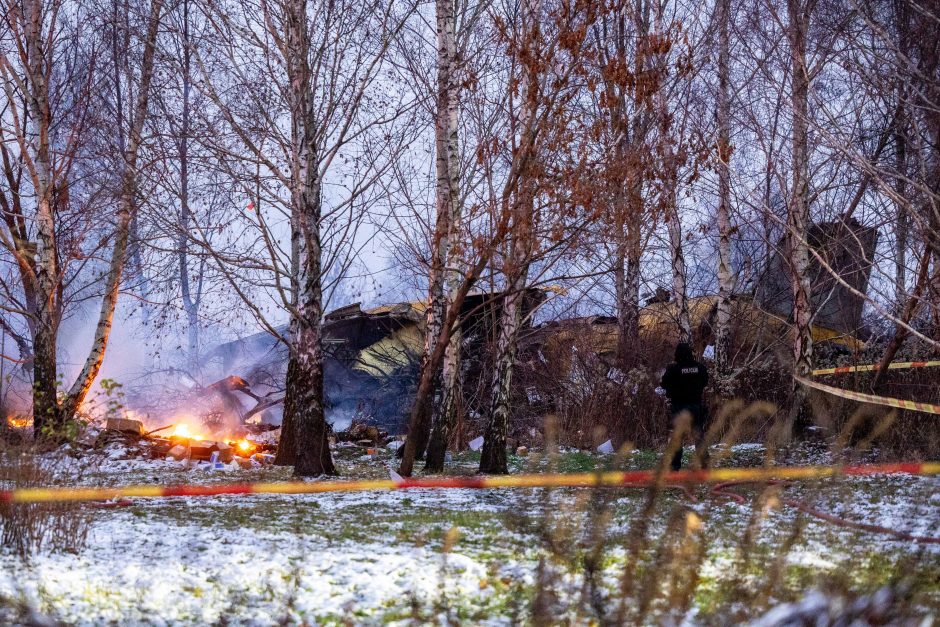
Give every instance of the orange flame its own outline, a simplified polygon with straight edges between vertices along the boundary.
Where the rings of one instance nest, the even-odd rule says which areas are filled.
[[[30,417],[22,416],[16,416],[12,415],[7,417],[6,421],[8,426],[13,429],[24,429],[32,426],[32,420]]]
[[[186,439],[199,441],[205,439],[202,435],[191,432],[189,426],[184,423],[180,423],[176,425],[171,437],[176,437]]]

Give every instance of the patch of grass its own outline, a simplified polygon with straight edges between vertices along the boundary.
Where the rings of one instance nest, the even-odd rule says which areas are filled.
[[[564,473],[587,472],[592,472],[598,468],[599,460],[598,456],[584,451],[579,451],[575,452],[567,452],[559,455],[558,462],[558,471]]]

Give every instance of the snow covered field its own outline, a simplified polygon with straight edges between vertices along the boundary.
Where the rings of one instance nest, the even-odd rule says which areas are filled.
[[[41,553],[25,563],[5,551],[0,558],[0,593],[58,621],[74,624],[308,624],[449,621],[467,624],[510,624],[531,618],[537,597],[550,587],[551,611],[560,621],[589,622],[585,568],[598,528],[605,538],[600,578],[601,603],[614,608],[637,517],[648,495],[643,489],[614,492],[515,490],[414,490],[397,492],[287,496],[265,495],[136,500],[132,506],[89,510],[91,523],[87,545],[76,553]],[[754,542],[743,544],[758,488],[739,485],[744,504],[699,487],[690,496],[677,489],[665,490],[652,510],[643,559],[668,573],[661,548],[668,545],[669,520],[677,511],[701,525],[704,553],[691,605],[679,612],[657,600],[644,621],[657,623],[669,616],[692,625],[757,618],[779,603],[797,600],[815,588],[867,592],[901,579],[910,590],[905,610],[916,616],[940,616],[940,545],[920,544],[862,530],[837,526],[767,499],[767,517],[756,524]],[[922,536],[940,537],[940,479],[904,476],[850,479],[787,487],[785,494],[840,517]],[[96,483],[205,482],[288,478],[285,469],[267,469],[212,472],[187,469],[183,464],[108,460],[85,480]],[[347,477],[384,476],[392,455],[386,451],[376,460],[362,460],[352,448],[338,451],[341,470]],[[556,461],[563,472],[603,467],[611,458],[571,452]],[[726,464],[753,464],[759,459],[760,447],[744,446],[733,451]],[[461,454],[452,466],[454,474],[472,471],[474,458]],[[655,462],[653,453],[635,454],[630,465],[645,467]],[[546,461],[516,458],[516,467],[544,467]],[[8,606],[0,622],[17,620]],[[741,561],[744,545],[750,561]]]

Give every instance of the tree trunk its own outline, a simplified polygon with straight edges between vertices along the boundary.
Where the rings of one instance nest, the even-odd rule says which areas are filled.
[[[442,332],[445,313],[444,274],[444,257],[447,244],[447,223],[450,213],[441,213],[440,198],[438,198],[438,217],[431,249],[431,263],[429,277],[429,304],[426,315],[425,343],[421,362],[420,371],[430,370],[432,389],[424,400],[429,405],[427,411],[421,413],[425,418],[408,431],[407,439],[413,441],[416,459],[424,458],[430,434],[435,401],[437,396],[436,390],[440,388],[440,375],[439,364],[435,365],[431,363],[430,356]]]
[[[31,119],[27,132],[34,165],[34,191],[37,200],[36,221],[35,283],[36,297],[35,324],[33,330],[33,397],[34,433],[37,438],[45,437],[51,431],[57,431],[61,423],[56,393],[57,378],[56,347],[59,305],[58,298],[58,253],[56,247],[55,218],[53,210],[53,171],[49,144],[50,118],[48,77],[45,56],[52,53],[43,48],[43,9],[40,0],[24,1],[23,13],[30,81],[26,95],[28,111]]]
[[[330,451],[323,399],[323,360],[321,330],[322,315],[321,238],[322,187],[318,166],[316,137],[317,129],[314,113],[309,54],[308,20],[306,0],[291,0],[285,14],[285,63],[290,86],[289,102],[291,117],[291,146],[292,222],[299,234],[296,285],[296,306],[292,311],[295,334],[292,338],[285,392],[285,414],[281,432],[291,428],[294,433],[294,473],[298,476],[336,475]]]
[[[289,405],[292,409],[295,438],[295,455],[294,472],[298,476],[336,475],[329,445],[329,429],[325,419],[323,401],[323,375],[320,330],[320,316],[308,308],[304,308],[310,315],[310,323],[302,323],[292,348],[290,360],[294,368],[289,367],[290,375],[286,382],[285,409],[288,405],[287,396],[292,397]]]
[[[537,191],[533,159],[529,159],[521,174],[519,186],[510,196],[512,220],[508,254],[504,263],[503,272],[506,278],[506,290],[503,297],[495,353],[490,411],[485,433],[479,469],[480,473],[497,474],[508,474],[506,447],[511,409],[511,386],[516,357],[518,334],[522,323],[523,307],[530,266],[535,245],[535,228],[538,223],[535,204]],[[532,63],[524,62],[525,81],[521,95],[521,106],[518,123],[523,135],[537,117],[539,82],[538,72]],[[520,9],[520,19],[522,26],[522,49],[532,53],[538,37],[539,0],[525,0]]]
[[[648,102],[640,102],[639,90],[629,90],[608,78],[606,86],[610,107],[610,132],[615,139],[612,158],[607,167],[612,174],[610,190],[616,248],[614,270],[616,308],[618,327],[617,362],[620,371],[627,373],[643,361],[639,341],[640,295],[640,264],[643,248],[643,223],[645,214],[644,183],[649,178],[642,155],[648,151]],[[628,64],[627,50],[634,36],[627,23],[627,11],[619,14],[613,25],[613,49],[609,54],[621,63]],[[649,36],[649,3],[636,2],[631,14],[637,42]],[[646,75],[649,69],[647,62],[649,55],[635,54],[632,62],[636,75]],[[627,104],[628,97],[633,99],[632,112]]]
[[[37,311],[39,323],[33,336],[33,395],[34,437],[39,440],[59,431],[61,423],[58,407],[56,387],[57,375],[56,352],[56,333],[49,323],[51,319],[50,313],[41,309]],[[45,298],[41,302],[47,302]]]
[[[895,275],[894,279],[895,295],[895,312],[900,313],[903,308],[906,299],[907,275],[907,251],[909,244],[909,216],[910,204],[907,199],[906,173],[905,134],[900,129],[896,134],[896,166],[898,173],[895,185],[895,192],[897,197],[896,206],[895,259]]]
[[[459,327],[452,334],[444,356],[442,382],[440,413],[434,423],[426,455],[425,469],[430,472],[439,472],[443,471],[446,452],[457,424],[460,410],[460,403],[462,396],[462,383],[460,375],[460,354],[462,339],[462,334]]]
[[[430,420],[430,404],[429,399],[432,387],[433,372],[438,367],[446,352],[448,342],[465,298],[491,257],[491,251],[487,250],[476,259],[473,266],[468,270],[453,297],[445,318],[443,328],[447,332],[440,334],[429,359],[430,368],[420,371],[418,386],[409,422],[412,432],[416,424],[423,420]],[[403,447],[403,458],[398,472],[403,476],[411,476],[415,459],[415,442],[413,438],[407,438]],[[504,219],[497,227],[492,246],[497,245],[505,235],[506,224]]]
[[[294,417],[297,412],[295,405],[296,395],[287,393],[292,383],[299,380],[296,371],[296,360],[289,355],[285,381],[285,394],[282,407],[282,416],[281,431],[274,461],[274,465],[283,466],[294,466],[296,459],[296,431]],[[289,337],[296,338],[296,332],[292,328],[289,332]]]
[[[640,273],[641,243],[639,213],[633,216],[633,212],[640,212],[642,208],[642,198],[637,190],[629,195],[631,200],[626,218],[625,232],[621,228],[620,239],[617,246],[616,264],[614,270],[616,289],[618,332],[617,359],[619,368],[625,373],[635,367],[639,360],[639,349]]]
[[[511,382],[516,358],[518,333],[522,322],[522,307],[529,263],[525,262],[523,266],[517,268],[502,300],[499,328],[495,350],[493,381],[491,389],[491,409],[484,436],[484,441],[479,468],[480,473],[493,474],[508,474],[507,458],[506,451],[509,421],[511,413]]]
[[[199,356],[199,324],[198,313],[199,307],[198,296],[194,297],[190,279],[188,247],[192,217],[189,188],[189,139],[191,124],[190,99],[191,93],[191,46],[189,26],[189,0],[183,0],[182,6],[183,12],[182,91],[182,109],[179,145],[180,189],[180,232],[178,240],[178,254],[180,289],[183,307],[187,320],[187,355],[190,367],[195,372],[200,370]],[[260,207],[256,207],[256,211],[260,211]]]
[[[409,425],[409,436],[404,445],[402,462],[399,471],[404,476],[410,476],[413,471],[414,460],[418,449],[418,437],[411,437],[410,433],[416,433],[421,425],[430,425],[430,400],[435,372],[444,357],[457,323],[464,299],[510,231],[516,236],[519,232],[519,186],[534,185],[530,173],[535,157],[536,140],[538,133],[535,128],[534,117],[526,118],[526,111],[533,110],[539,93],[527,87],[520,127],[519,144],[514,146],[509,174],[501,194],[498,217],[486,245],[479,248],[472,263],[457,281],[455,274],[454,284],[458,289],[452,291],[449,305],[445,314],[442,329],[429,355],[427,368],[422,369]],[[523,12],[534,15],[530,6],[538,4],[538,0],[528,0],[523,7]],[[452,185],[457,185],[456,161],[450,173]],[[530,228],[524,233],[531,238],[531,203],[525,205],[530,211],[527,220]],[[533,68],[531,62],[526,68],[530,73],[526,81],[531,84]],[[531,28],[527,36],[531,36],[536,30]],[[456,152],[452,152],[451,159],[455,159]],[[527,24],[532,21],[525,18]]]
[[[692,339],[691,325],[687,299],[686,276],[686,267],[683,250],[681,225],[679,215],[675,205],[674,177],[670,183],[671,189],[667,191],[667,228],[672,261],[673,294],[677,312],[677,323],[680,342],[691,343]]]
[[[438,46],[438,63],[437,106],[435,126],[437,156],[436,161],[438,227],[442,221],[446,223],[447,235],[441,240],[438,255],[442,262],[443,275],[447,277],[447,291],[449,296],[455,292],[460,279],[455,270],[460,258],[456,244],[457,230],[461,214],[458,195],[459,165],[457,124],[458,120],[458,87],[455,75],[456,67],[455,17],[453,0],[436,0]],[[426,470],[442,471],[447,446],[456,418],[456,397],[458,382],[460,340],[458,331],[457,336],[450,338],[444,360],[444,372],[440,380],[442,384],[440,400],[434,411],[434,424],[427,454]],[[428,342],[426,352],[429,356],[433,342]]]
[[[809,202],[809,188],[808,101],[809,79],[806,56],[807,36],[810,18],[809,8],[800,0],[788,0],[787,4],[789,20],[787,34],[789,40],[791,67],[792,155],[792,180],[787,223],[790,261],[791,287],[793,298],[793,320],[795,328],[793,347],[794,372],[801,377],[809,377],[812,369],[813,357],[811,283],[809,246],[807,240],[810,219]],[[804,415],[805,392],[803,387],[794,381],[794,403],[790,416],[790,427]]]
[[[911,90],[916,92],[918,108],[922,116],[923,124],[928,139],[929,153],[925,175],[928,188],[922,210],[924,214],[919,221],[923,226],[923,239],[927,247],[932,250],[933,269],[928,285],[932,337],[940,337],[940,107],[940,83],[936,80],[940,72],[940,56],[937,51],[940,34],[940,27],[935,13],[929,19],[919,19],[920,30],[916,38],[912,38],[918,60],[918,66],[915,76],[915,87]],[[927,15],[924,7],[918,2],[916,12]],[[925,6],[935,6],[927,2]]]
[[[409,422],[411,432],[414,426],[423,420],[429,420],[430,405],[429,398],[431,392],[433,371],[438,367],[446,352],[450,337],[457,322],[464,300],[491,259],[494,250],[506,236],[510,214],[506,210],[497,223],[490,244],[478,253],[473,264],[463,275],[458,287],[451,295],[451,303],[446,313],[443,326],[445,332],[440,334],[429,359],[430,367],[420,372],[418,386]],[[415,457],[415,439],[407,438],[403,447],[403,456],[399,471],[402,476],[412,476]]]
[[[724,396],[732,396],[730,330],[734,281],[731,265],[731,231],[730,208],[731,200],[730,177],[730,159],[732,152],[730,134],[731,99],[730,86],[730,40],[729,36],[730,10],[730,0],[719,0],[718,8],[719,30],[717,115],[718,133],[718,200],[717,215],[718,237],[718,253],[717,262],[718,294],[716,318],[715,350],[718,392]]]
[[[435,126],[436,160],[436,223],[430,250],[429,297],[424,350],[421,367],[422,371],[430,366],[430,355],[442,331],[446,305],[445,283],[448,263],[451,259],[452,240],[456,215],[458,171],[459,166],[457,150],[457,117],[458,113],[457,86],[454,76],[456,52],[454,10],[453,0],[435,0],[437,31],[437,84]],[[409,431],[408,439],[412,440],[416,458],[423,458],[431,431],[432,421],[439,424],[444,404],[441,396],[433,391],[441,389],[441,373],[435,368],[432,380],[433,389],[426,402],[434,403],[429,411],[421,412],[428,417]],[[431,466],[438,466],[436,458]],[[441,447],[435,443],[435,452]],[[439,461],[443,465],[443,453]]]
[[[664,52],[656,55],[657,73],[659,83],[654,98],[658,120],[661,167],[663,172],[660,190],[660,202],[666,222],[672,265],[672,290],[677,312],[678,337],[680,342],[691,343],[692,333],[687,298],[687,275],[682,238],[682,226],[677,204],[678,171],[681,164],[681,158],[676,149],[677,140],[673,136],[672,120],[668,107],[665,78],[668,74],[668,53]],[[669,40],[664,28],[661,2],[654,4],[655,29],[654,37],[664,42]]]
[[[287,393],[287,381],[297,381],[296,368],[296,360],[290,359],[290,353],[295,340],[299,332],[299,322],[296,315],[292,315],[289,323],[288,336],[290,343],[288,347],[289,354],[285,382],[285,394],[282,414],[281,433],[278,443],[277,453],[274,461],[275,465],[294,466],[296,459],[296,431],[294,417],[297,411],[294,402],[294,395]],[[301,235],[296,212],[292,212],[290,221],[291,231],[291,289],[290,296],[291,306],[295,312],[299,301],[299,289],[298,280],[301,274],[300,268],[301,258]]]

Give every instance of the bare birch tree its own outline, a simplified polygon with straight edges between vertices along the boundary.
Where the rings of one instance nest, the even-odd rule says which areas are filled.
[[[55,95],[76,87],[81,107],[88,107],[91,89],[90,81],[96,69],[96,55],[85,59],[86,71],[76,74],[73,67],[60,68],[60,35],[69,13],[62,4],[27,1],[4,7],[9,35],[15,43],[16,58],[5,49],[0,54],[0,68],[17,151],[15,156],[35,195],[34,219],[36,240],[30,242],[23,207],[8,215],[12,238],[4,238],[5,247],[20,261],[24,291],[34,307],[22,312],[31,319],[32,336],[34,429],[37,437],[56,436],[77,411],[100,371],[109,339],[127,255],[130,227],[137,211],[138,156],[149,108],[150,86],[154,72],[154,52],[163,9],[162,0],[152,0],[145,15],[139,67],[128,68],[126,80],[134,85],[135,97],[129,108],[126,126],[115,129],[121,147],[119,192],[109,262],[103,281],[103,294],[92,345],[80,372],[60,402],[57,396],[57,334],[64,306],[62,253],[57,210],[68,202],[69,178],[87,120],[79,116],[66,136],[59,136],[56,130],[60,110],[53,100]],[[80,80],[77,86],[62,85],[57,82],[62,77]],[[131,55],[130,44],[119,53]],[[26,102],[22,110],[14,103]],[[64,141],[64,149],[53,143]],[[5,158],[13,156],[5,150]]]
[[[793,350],[794,372],[801,377],[808,377],[813,366],[812,301],[812,290],[808,236],[811,222],[810,206],[809,153],[809,107],[810,69],[807,56],[807,41],[815,0],[787,0],[787,13],[788,21],[786,30],[790,59],[791,155],[791,179],[787,216],[787,248],[789,259],[790,280],[793,299]],[[803,409],[806,389],[794,382],[795,396],[791,413],[791,423],[798,418]]]
[[[685,164],[688,153],[682,141],[681,130],[676,130],[674,115],[669,109],[670,83],[670,51],[678,46],[674,36],[675,24],[666,25],[664,15],[664,2],[657,0],[653,2],[653,30],[650,34],[648,45],[652,62],[655,85],[654,105],[658,135],[656,158],[659,162],[659,203],[667,228],[672,270],[672,296],[676,305],[679,342],[692,343],[692,331],[688,305],[687,274],[683,242],[682,222],[677,204],[680,168]]]
[[[129,72],[125,80],[134,87],[136,98],[127,121],[127,128],[118,131],[127,134],[127,140],[121,142],[123,146],[120,197],[114,236],[113,250],[106,280],[106,285],[91,350],[80,373],[61,405],[63,419],[69,419],[81,404],[101,369],[111,330],[127,253],[131,225],[138,211],[137,186],[139,178],[139,156],[143,140],[143,132],[150,110],[150,98],[151,84],[155,70],[154,62],[157,39],[162,18],[163,0],[152,0],[149,8],[140,67]]]
[[[390,44],[397,36],[415,6],[378,3],[246,0],[207,8],[206,13],[216,32],[211,50],[197,60],[202,90],[211,101],[228,133],[211,146],[221,165],[232,173],[236,186],[246,187],[256,168],[263,173],[271,204],[243,217],[249,233],[225,246],[212,244],[200,233],[200,244],[263,327],[288,348],[282,431],[276,463],[293,466],[297,476],[336,474],[329,449],[323,390],[323,353],[321,328],[324,306],[324,277],[331,271],[348,267],[362,243],[355,240],[371,190],[407,139],[407,134],[389,134],[385,131],[411,104],[380,89]],[[277,304],[276,312],[287,312],[289,321],[286,333],[258,302],[269,299]],[[239,84],[244,91],[234,98],[227,85]],[[289,246],[281,246],[285,228],[289,229]],[[324,193],[335,176],[334,195]],[[344,167],[358,151],[354,168]],[[260,55],[246,62],[246,50]],[[252,290],[251,279],[260,292]]]
[[[577,220],[566,220],[569,213],[578,217],[585,200],[579,193],[583,187],[579,180],[584,163],[584,153],[579,150],[581,121],[575,113],[575,100],[582,87],[581,79],[586,73],[583,56],[588,30],[597,16],[592,7],[582,7],[566,3],[547,3],[540,0],[522,0],[516,14],[511,16],[505,27],[510,63],[509,134],[513,139],[509,147],[513,159],[531,143],[534,150],[520,164],[518,184],[503,191],[509,214],[509,230],[498,268],[504,280],[496,332],[490,401],[479,468],[482,473],[504,474],[508,472],[506,450],[512,406],[512,386],[531,268],[546,255],[545,241],[569,241],[570,232],[578,230]],[[547,123],[538,145],[534,144],[537,126]]]
[[[641,270],[642,255],[652,231],[653,211],[646,199],[653,168],[649,139],[655,123],[651,86],[648,79],[652,59],[646,46],[651,28],[651,2],[647,0],[617,2],[602,13],[592,31],[592,39],[597,51],[597,82],[601,88],[597,97],[597,121],[603,156],[602,163],[606,205],[604,219],[614,251],[611,264],[618,324],[617,360],[619,369],[626,374],[641,361],[638,353]]]
[[[716,316],[715,347],[715,358],[719,391],[725,395],[730,395],[731,354],[730,333],[734,279],[731,264],[731,180],[730,163],[732,151],[731,134],[730,38],[731,0],[717,0],[716,13],[718,33],[718,55],[717,64],[718,82],[716,118],[717,122],[718,191],[717,224],[718,229],[717,258],[718,296]]]
[[[432,264],[431,288],[439,288],[440,294],[431,292],[423,367],[427,367],[431,352],[442,330],[446,308],[453,305],[451,296],[459,287],[460,246],[457,240],[461,213],[461,201],[459,189],[459,170],[458,129],[459,95],[455,8],[453,0],[437,0],[435,4],[437,28],[437,91],[435,119],[437,225],[433,244],[438,250],[432,252],[432,257],[442,275],[438,277]],[[430,471],[443,471],[446,450],[457,418],[460,369],[461,336],[459,328],[453,332],[444,356],[441,380],[440,401],[433,417],[433,426],[427,451],[426,469]],[[432,324],[431,315],[440,316]],[[434,305],[436,299],[440,299],[441,306]]]

